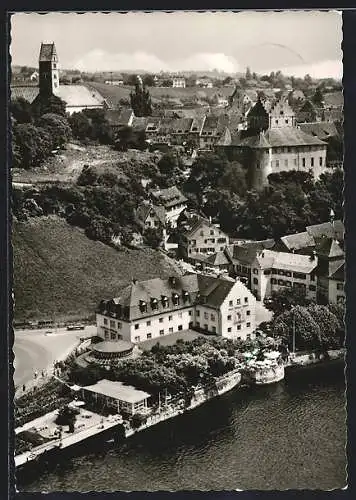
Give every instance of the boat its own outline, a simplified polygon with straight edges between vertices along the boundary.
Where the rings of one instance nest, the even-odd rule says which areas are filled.
[[[243,371],[244,380],[249,382],[250,384],[261,385],[266,385],[278,382],[284,379],[285,375],[285,367],[282,361],[280,352],[276,351],[272,351],[263,353],[263,360],[258,360],[255,358],[250,359],[247,363]]]

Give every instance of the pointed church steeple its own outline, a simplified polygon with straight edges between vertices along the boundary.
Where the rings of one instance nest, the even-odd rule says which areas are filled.
[[[59,87],[59,77],[58,58],[54,42],[50,43],[41,43],[39,58],[39,87],[40,95],[45,96],[51,95],[56,92]]]

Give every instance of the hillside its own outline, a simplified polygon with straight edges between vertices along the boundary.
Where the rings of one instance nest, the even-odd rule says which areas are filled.
[[[115,296],[120,288],[129,283],[132,278],[147,279],[157,276],[167,276],[176,274],[172,265],[159,252],[151,250],[134,250],[118,251],[102,243],[88,239],[81,230],[67,224],[64,220],[54,217],[34,219],[25,223],[14,221],[12,238],[14,265],[15,320],[38,319],[52,319],[55,314],[56,320],[83,319],[93,314],[99,299]]]

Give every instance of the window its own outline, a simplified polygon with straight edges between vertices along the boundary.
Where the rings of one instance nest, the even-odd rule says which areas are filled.
[[[285,276],[290,277],[292,276],[290,275],[292,275],[290,271],[285,271]]]
[[[290,287],[292,287],[292,285],[291,281],[285,281],[284,285],[285,283],[285,286]]]
[[[135,324],[135,329],[137,330],[139,328],[139,324]]]
[[[206,312],[204,312],[204,319],[208,319],[208,313]]]
[[[316,286],[314,285],[309,285],[309,290],[312,291],[316,291]]]
[[[147,333],[147,339],[151,339],[152,337],[152,333]]]
[[[288,159],[285,159],[284,163],[285,167],[288,167]]]
[[[276,125],[278,125],[278,120],[275,121]]]
[[[232,330],[232,328],[230,327],[226,330],[229,332],[233,331]]]
[[[247,316],[250,316],[251,311],[249,310],[247,310],[246,313]]]
[[[162,317],[160,318],[159,319],[159,323],[163,323],[163,317]]]
[[[159,334],[162,335],[164,335],[164,329],[160,329],[162,330],[159,330]],[[148,338],[148,335],[152,335],[150,334],[147,335]]]
[[[192,312],[190,309],[188,312],[189,316],[192,316]]]
[[[196,322],[196,327],[200,328],[200,322]]]
[[[280,280],[282,279],[278,280],[278,285],[283,286],[284,284],[284,280]]]
[[[241,324],[239,324],[238,323],[237,328],[238,331],[241,330]]]
[[[257,284],[256,285],[258,284],[258,279],[257,278],[253,278],[253,284]]]
[[[211,321],[215,321],[215,315],[213,314],[212,313],[210,317]]]
[[[306,277],[306,274],[303,273],[293,272],[293,277],[299,279],[304,279],[305,281]]]
[[[271,271],[269,270],[264,270],[264,275],[270,275],[271,273]]]
[[[151,326],[151,321],[150,320],[146,322],[147,327],[148,326]]]
[[[214,230],[210,230],[210,235],[214,235]]]
[[[294,160],[294,164],[296,167],[297,163],[297,158],[295,158]]]
[[[337,283],[337,290],[344,290],[344,284],[342,283]]]
[[[314,165],[314,159],[315,158],[311,157],[311,167],[315,166]]]
[[[232,307],[233,306],[233,302],[231,299],[229,302],[229,306]]]
[[[107,318],[104,318],[104,325],[108,325],[108,321]]]
[[[56,63],[53,63],[53,68],[56,69]]]
[[[305,158],[302,158],[302,166],[305,167],[306,166],[306,162]]]
[[[313,281],[315,281],[315,275],[311,274],[310,276],[310,280]]]
[[[135,342],[140,342],[140,336],[135,336]]]
[[[248,323],[247,321],[246,326],[248,329],[251,325],[251,323],[249,322]]]
[[[275,278],[271,278],[271,283],[272,285],[277,283],[277,280]]]
[[[276,168],[279,168],[279,160],[276,160]],[[277,121],[277,123],[278,123],[278,122]]]
[[[254,268],[253,271],[254,274],[258,274],[258,269]]]
[[[168,320],[171,321],[173,320],[173,316],[171,315],[169,315]]]
[[[116,338],[116,334],[113,332],[111,332],[110,338],[112,339],[110,340],[115,340]]]
[[[214,325],[212,328],[212,332],[215,333],[216,333],[216,328]]]
[[[178,315],[179,318],[182,318],[182,312],[179,312]]]
[[[278,275],[285,276],[285,272],[282,270],[278,270]]]
[[[232,316],[230,315],[229,316],[228,314],[227,319],[229,322],[232,318]]]
[[[173,333],[173,327],[170,327],[169,329],[169,333]]]
[[[249,303],[248,302],[248,297],[245,297],[244,300],[245,304]]]
[[[117,323],[117,328],[120,329],[122,328],[122,323],[120,322]]]
[[[241,299],[237,299],[236,302],[237,305],[240,305],[241,301]]]
[[[288,119],[287,120],[286,118],[285,123],[288,124]]]
[[[321,157],[319,157],[319,166],[322,166],[323,164],[323,158]]]
[[[199,317],[200,315],[200,310],[197,310],[196,312],[196,316]]]

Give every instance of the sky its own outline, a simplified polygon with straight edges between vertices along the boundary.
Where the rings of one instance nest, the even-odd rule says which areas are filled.
[[[81,13],[17,13],[12,16],[11,35],[12,39],[10,51],[13,64],[37,67],[40,42],[55,42],[61,68],[85,71],[120,71],[140,69],[149,72],[207,71],[216,69],[229,73],[244,72],[247,67],[259,74],[280,70],[286,75],[303,76],[307,73],[316,78],[332,77],[342,78],[342,17],[338,11],[233,12],[180,12]]]

